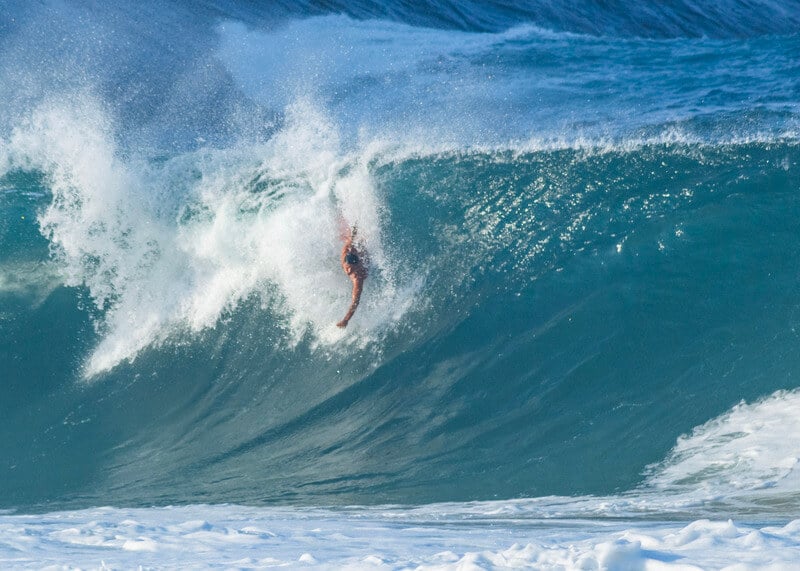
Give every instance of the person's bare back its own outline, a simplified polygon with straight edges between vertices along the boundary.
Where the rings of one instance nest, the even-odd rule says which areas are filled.
[[[337,323],[338,328],[345,328],[358,307],[363,288],[363,283],[368,274],[368,259],[366,251],[363,247],[360,249],[353,243],[356,233],[356,228],[354,227],[348,233],[345,239],[345,243],[341,253],[341,264],[344,271],[353,283],[352,297],[350,306],[346,314],[342,320]]]

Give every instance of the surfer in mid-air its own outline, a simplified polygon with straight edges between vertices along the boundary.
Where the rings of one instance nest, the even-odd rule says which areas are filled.
[[[358,229],[354,226],[344,235],[345,243],[341,255],[341,264],[344,271],[353,283],[352,300],[349,308],[343,319],[337,323],[337,327],[345,328],[358,307],[363,288],[363,283],[368,274],[368,258],[366,250],[362,244],[360,248],[355,245],[354,240]]]

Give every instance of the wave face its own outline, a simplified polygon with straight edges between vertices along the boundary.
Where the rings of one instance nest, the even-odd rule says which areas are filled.
[[[798,279],[800,38],[793,4],[764,2],[670,3],[643,11],[588,3],[578,12],[550,2],[523,9],[504,3],[436,3],[412,12],[405,3],[299,4],[261,8],[234,2],[113,7],[76,2],[13,6],[0,25],[0,245],[0,508],[46,509],[102,505],[135,506],[195,503],[404,504],[530,498],[519,508],[553,516],[735,512],[783,517],[798,510]],[[357,225],[373,263],[361,306],[347,330],[336,329],[351,295],[338,261],[342,223]]]

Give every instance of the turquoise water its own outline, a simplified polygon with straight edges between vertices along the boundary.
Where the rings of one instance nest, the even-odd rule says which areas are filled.
[[[619,496],[662,485],[704,487],[715,498],[770,487],[794,468],[770,461],[795,454],[793,434],[763,438],[772,453],[746,463],[727,456],[710,471],[691,472],[673,452],[678,438],[746,403],[798,388],[799,149],[797,132],[800,52],[793,3],[763,4],[790,16],[759,20],[737,3],[722,22],[681,4],[633,16],[599,7],[583,21],[555,3],[526,11],[508,4],[457,11],[447,3],[422,10],[308,6],[267,13],[228,1],[199,10],[146,4],[141,12],[77,3],[15,7],[4,17],[0,89],[10,105],[0,113],[0,508],[41,509],[210,503],[316,505],[455,502],[552,496]],[[346,332],[333,327],[347,308],[350,286],[338,266],[338,218],[358,225],[375,262],[359,309]],[[778,489],[765,517],[783,518],[797,509],[797,493]],[[721,440],[760,431],[747,419]],[[794,407],[794,391],[776,395],[779,410]],[[42,64],[25,68],[34,45]],[[719,443],[711,443],[695,455],[713,455]]]

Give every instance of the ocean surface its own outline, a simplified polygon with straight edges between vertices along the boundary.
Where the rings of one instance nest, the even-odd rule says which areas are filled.
[[[0,562],[1,568],[264,567],[268,566],[595,569],[786,568],[800,565],[800,310],[800,2],[766,0],[567,2],[348,0],[259,3],[241,0],[111,2],[82,0],[4,2],[0,15]],[[356,226],[372,263],[361,304],[347,329],[336,328],[350,301],[350,285],[339,264],[342,225]]]

